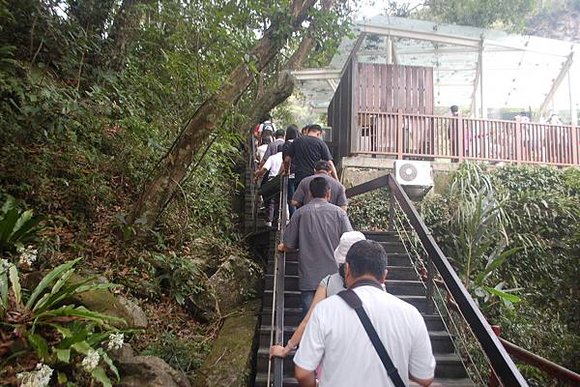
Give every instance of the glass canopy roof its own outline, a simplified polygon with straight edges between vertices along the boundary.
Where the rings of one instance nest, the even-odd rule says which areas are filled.
[[[354,24],[354,37],[343,40],[337,53],[326,69],[305,69],[294,73],[299,88],[313,108],[325,111],[340,80],[341,72],[351,55],[357,55],[358,62],[373,63],[394,63],[404,65],[433,67],[435,111],[446,112],[451,105],[459,105],[464,113],[482,117],[500,118],[503,110],[523,110],[532,112],[535,121],[554,112],[559,113],[563,121],[571,121],[577,114],[580,97],[580,44],[531,36],[513,35],[504,32],[463,26],[441,24],[425,21],[379,15],[367,20],[362,20]]]

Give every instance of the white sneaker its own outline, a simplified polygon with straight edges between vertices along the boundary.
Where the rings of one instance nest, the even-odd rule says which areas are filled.
[[[272,226],[272,222],[268,222],[270,221],[266,222],[265,223],[266,228],[267,227],[271,227]]]

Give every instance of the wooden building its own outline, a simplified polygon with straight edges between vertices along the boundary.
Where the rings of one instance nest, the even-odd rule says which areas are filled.
[[[353,58],[346,68],[328,109],[328,123],[333,133],[330,143],[337,158],[350,155],[354,151],[358,152],[387,153],[396,151],[398,142],[402,142],[408,149],[419,149],[422,143],[428,139],[414,136],[408,131],[400,136],[393,129],[393,117],[389,117],[387,113],[398,112],[408,114],[432,115],[434,107],[433,98],[433,69],[428,67],[406,66],[387,64],[379,64],[359,63]]]

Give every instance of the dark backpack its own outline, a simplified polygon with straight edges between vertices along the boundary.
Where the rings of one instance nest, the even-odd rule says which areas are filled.
[[[276,153],[282,152],[284,147],[284,143],[279,144],[277,146]]]
[[[272,136],[274,131],[274,127],[272,123],[270,122],[264,122],[262,127],[262,131],[261,133],[262,137],[267,136]]]

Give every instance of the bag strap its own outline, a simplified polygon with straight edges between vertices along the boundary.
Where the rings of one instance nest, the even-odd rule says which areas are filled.
[[[396,387],[406,387],[400,376],[397,369],[394,365],[386,350],[377,333],[363,307],[361,299],[358,296],[351,288],[338,293],[339,296],[350,306],[354,309],[358,316],[375,349],[381,360],[386,370],[388,375]]]

